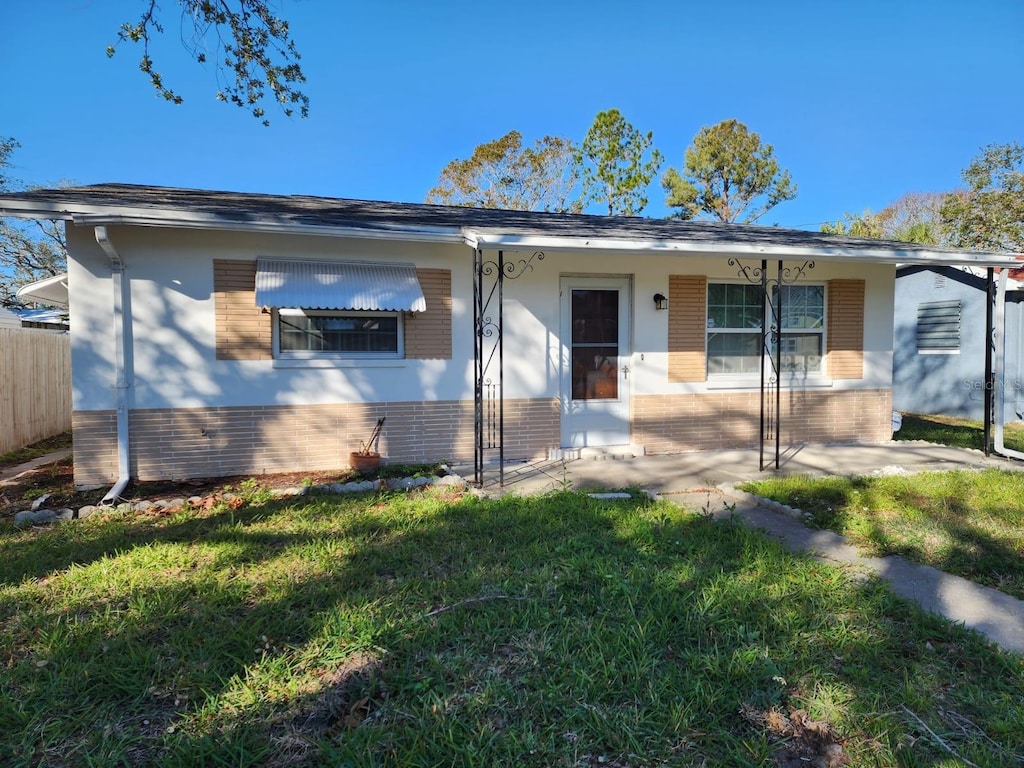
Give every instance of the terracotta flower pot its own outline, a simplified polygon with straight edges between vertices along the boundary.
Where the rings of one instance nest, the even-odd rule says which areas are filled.
[[[349,457],[349,464],[351,469],[361,474],[365,474],[373,472],[379,468],[381,457],[379,453],[350,452]]]

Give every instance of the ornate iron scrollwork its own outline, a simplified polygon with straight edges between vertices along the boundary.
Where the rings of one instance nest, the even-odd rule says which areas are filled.
[[[760,285],[762,294],[762,323],[759,450],[760,454],[760,469],[764,470],[766,465],[765,456],[766,443],[774,441],[775,453],[775,469],[780,467],[781,423],[781,378],[779,355],[783,333],[783,297],[782,286],[793,284],[806,277],[808,272],[815,268],[815,262],[807,260],[801,264],[787,267],[782,260],[778,260],[774,276],[769,276],[767,260],[762,260],[759,266],[748,265],[735,258],[729,258],[728,265],[737,269],[737,275],[752,284]]]
[[[737,276],[745,278],[749,282],[755,284],[760,284],[765,273],[765,266],[763,261],[761,267],[751,267],[744,264],[736,258],[730,258],[727,265],[737,268]]]
[[[503,352],[503,285],[505,280],[514,280],[534,270],[534,263],[545,259],[544,252],[536,251],[530,257],[505,261],[503,251],[498,251],[496,260],[484,259],[482,250],[476,250],[474,255],[473,295],[474,323],[474,464],[475,480],[478,485],[483,485],[484,451],[494,449],[498,450],[499,484],[504,485],[504,389]]]

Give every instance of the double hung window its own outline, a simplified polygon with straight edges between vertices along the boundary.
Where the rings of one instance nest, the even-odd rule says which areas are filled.
[[[771,306],[762,300],[761,286],[757,285],[729,283],[709,283],[708,289],[706,353],[708,376],[759,374],[761,362],[761,349],[764,342],[764,328],[771,323]],[[781,297],[777,289],[773,291],[772,303],[781,310],[781,334],[776,352],[780,372],[811,374],[821,374],[824,357],[824,285],[782,285]]]

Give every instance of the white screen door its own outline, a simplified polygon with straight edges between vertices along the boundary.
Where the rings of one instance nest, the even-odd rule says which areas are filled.
[[[630,282],[628,278],[562,277],[561,282],[561,336],[562,358],[561,393],[562,406],[561,427],[562,448],[627,445],[630,441],[630,354]]]

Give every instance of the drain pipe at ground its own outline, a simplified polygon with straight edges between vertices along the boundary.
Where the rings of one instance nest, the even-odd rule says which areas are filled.
[[[1005,342],[1004,338],[1005,318],[1005,297],[1008,274],[1008,269],[1001,269],[1000,274],[996,302],[996,311],[994,332],[995,360],[994,364],[996,388],[996,416],[994,424],[994,449],[997,454],[1009,458],[1024,460],[1024,453],[1006,448],[1003,442],[1003,427],[1005,403],[1005,373],[1004,369],[1005,355]]]
[[[105,226],[95,226],[94,231],[96,240],[108,258],[112,272],[115,355],[115,380],[117,431],[118,477],[115,484],[102,499],[101,504],[114,504],[130,481],[128,419],[128,388],[127,365],[131,358],[128,328],[129,319],[126,314],[128,285],[124,275],[125,265],[110,239]]]

